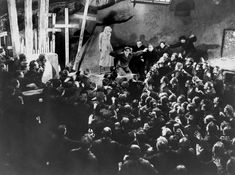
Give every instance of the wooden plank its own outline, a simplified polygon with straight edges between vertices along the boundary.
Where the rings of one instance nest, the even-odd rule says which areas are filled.
[[[0,37],[7,36],[8,34],[6,30],[5,32],[1,32],[0,35]]]
[[[86,18],[86,20],[91,21],[92,21],[96,22],[97,20],[98,19],[94,16],[88,14]],[[83,19],[84,15],[79,13],[80,14],[74,14],[74,17],[79,19]]]
[[[46,38],[48,34],[47,32],[48,24],[48,20],[46,20],[44,19],[48,18],[48,8],[50,7],[47,7],[48,3],[49,0],[40,0],[39,7],[39,48],[43,50],[45,50],[46,44]]]
[[[69,15],[68,8],[65,8],[65,27],[66,25],[65,30],[65,53],[66,51],[65,55],[66,53],[65,58],[65,65],[68,65],[69,61],[69,28],[67,27],[69,23]]]
[[[55,24],[54,27],[57,28],[79,28],[79,24]]]
[[[13,52],[13,55],[16,56],[20,53],[20,39],[18,23],[18,18],[16,17],[18,17],[17,13],[16,4],[15,0],[7,0],[8,8],[8,14],[10,14],[9,17],[10,26],[11,36]]]
[[[79,54],[82,47],[83,40],[84,34],[86,23],[87,16],[88,12],[89,4],[90,4],[90,0],[86,0],[86,2],[84,12],[82,23],[80,34],[78,48],[77,53],[75,59],[74,65],[73,68],[74,66],[74,70],[77,66],[79,59]]]
[[[51,45],[53,54],[55,51],[55,33],[56,32],[52,31],[52,44]],[[52,15],[52,25],[53,27],[56,23],[56,15],[54,12]],[[52,28],[56,30],[60,30],[62,29],[58,29]]]
[[[72,28],[79,28],[79,24],[69,24],[69,13],[68,8],[65,8],[65,23],[63,24],[54,24],[56,23],[55,16],[53,20],[52,18],[53,22],[53,27],[57,29],[59,28],[59,29],[63,28],[61,29],[65,29],[65,65],[68,65],[69,63],[69,29]]]
[[[24,4],[25,8],[25,41],[26,53],[27,55],[31,55],[33,50],[33,23],[32,16],[33,16],[32,9],[32,0],[25,0]]]
[[[62,32],[62,30],[58,28],[48,28],[47,31],[50,32],[54,33],[57,32]]]

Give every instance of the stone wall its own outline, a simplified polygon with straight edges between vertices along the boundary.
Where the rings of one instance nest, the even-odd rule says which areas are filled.
[[[224,3],[217,5],[213,4],[211,0],[195,0],[195,9],[191,13],[191,17],[179,17],[174,15],[174,11],[171,11],[169,5],[158,5],[140,4],[136,4],[135,9],[135,15],[132,19],[125,23],[121,24],[117,24],[113,25],[113,31],[112,42],[114,46],[118,46],[128,44],[133,44],[136,40],[141,39],[146,43],[150,42],[156,45],[163,40],[171,44],[177,41],[178,37],[181,35],[188,35],[193,34],[197,35],[198,39],[196,44],[198,48],[202,49],[208,52],[209,57],[219,57],[221,49],[223,33],[223,30],[227,28],[235,28],[235,0],[224,0]]]

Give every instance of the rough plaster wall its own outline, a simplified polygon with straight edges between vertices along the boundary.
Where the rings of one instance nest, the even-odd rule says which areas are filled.
[[[132,45],[136,40],[141,39],[145,41],[146,43],[150,42],[154,44],[154,45],[158,45],[159,41],[164,40],[170,44],[176,42],[180,35],[189,35],[193,33],[197,35],[198,39],[196,45],[203,50],[208,51],[209,57],[219,57],[220,55],[223,33],[224,28],[235,28],[235,2],[232,0],[226,0],[222,5],[216,5],[212,4],[212,1],[206,0],[195,0],[195,10],[193,10],[190,17],[186,18],[178,17],[174,16],[174,12],[169,10],[169,6],[163,5],[157,5],[137,4],[135,7],[135,16],[129,21],[125,23],[121,24],[115,24],[113,27],[113,33],[112,42],[114,46],[123,45],[127,43]]]

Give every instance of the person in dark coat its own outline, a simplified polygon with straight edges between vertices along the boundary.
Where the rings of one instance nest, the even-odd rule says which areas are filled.
[[[34,83],[36,86],[34,87],[42,87],[42,79],[41,81],[43,73],[42,71],[39,71],[39,66],[37,62],[37,61],[34,60],[30,62],[29,66],[29,70],[25,75],[25,83],[27,88],[32,87],[32,84],[31,86],[29,85]]]
[[[165,44],[167,43],[163,41],[161,41],[159,45],[159,46],[156,47],[156,50],[158,54],[158,59],[162,57],[164,53],[170,54],[171,52],[170,53],[170,49],[169,45]]]
[[[159,60],[159,55],[156,50],[156,48],[155,50],[152,44],[150,44],[148,45],[148,49],[147,51],[144,55],[145,67],[145,71],[149,72],[150,69],[153,65],[154,64]]]
[[[140,175],[156,175],[158,174],[157,170],[155,170],[152,164],[148,161],[140,157],[140,155],[141,151],[139,146],[132,144],[130,148],[129,155],[124,158],[125,159],[123,164],[121,166],[120,171],[120,175],[133,175],[131,174]]]
[[[103,130],[103,138],[96,140],[93,142],[91,150],[95,155],[97,157],[98,163],[98,174],[101,175],[114,175],[118,173],[118,162],[120,162],[122,157],[123,157],[125,150],[124,152],[124,147],[115,141],[114,142],[111,138],[112,132],[110,128],[109,127],[105,127]]]
[[[142,55],[135,55],[133,59],[130,62],[130,68],[133,73],[137,73],[141,76],[143,76],[144,72],[144,68],[143,63],[144,65],[144,56]],[[147,47],[143,45],[142,41],[137,41],[136,44],[137,45],[133,47],[133,52],[138,52],[143,50]]]
[[[176,44],[170,45],[170,48],[175,48],[180,47],[182,48],[182,52],[184,57],[191,57],[195,60],[194,61],[198,63],[200,61],[200,57],[199,57],[196,49],[194,45],[194,44],[197,40],[197,37],[195,35],[191,35],[187,38],[186,36],[181,36],[180,35],[179,40]]]
[[[113,52],[110,53],[110,55],[117,58],[118,60],[117,68],[118,70],[117,72],[120,74],[125,74],[130,73],[132,72],[130,68],[129,69],[129,64],[132,59],[134,59],[134,57],[142,55],[143,53],[147,51],[147,49],[135,52],[132,51],[132,48],[128,47],[125,47],[123,52],[119,53]]]
[[[89,134],[85,134],[81,139],[80,143],[80,147],[75,149],[72,149],[70,153],[71,157],[70,165],[71,165],[69,172],[73,175],[77,174],[82,175],[97,175],[97,161],[96,157],[90,150],[92,139],[92,138]]]

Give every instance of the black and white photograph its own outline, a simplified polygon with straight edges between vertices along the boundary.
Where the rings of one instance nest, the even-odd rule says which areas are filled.
[[[235,175],[235,0],[0,0],[0,175]]]

